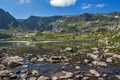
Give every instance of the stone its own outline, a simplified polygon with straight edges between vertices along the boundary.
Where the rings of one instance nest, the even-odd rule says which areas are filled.
[[[40,58],[36,61],[41,62],[45,61],[44,60],[44,58]]]
[[[0,71],[0,76],[6,76],[4,75],[8,74],[12,72],[9,70],[4,70]]]
[[[91,63],[97,66],[107,66],[107,63],[106,62],[98,61],[94,61]]]
[[[52,77],[57,77],[61,79],[65,79],[73,77],[73,73],[71,72],[62,71],[57,73]]]
[[[14,80],[12,79],[17,79],[19,77],[15,74],[11,73],[9,73],[9,79]]]
[[[75,78],[80,79],[84,76],[82,75],[75,75]]]
[[[37,80],[37,78],[36,77],[32,77],[28,80]]]
[[[98,80],[106,80],[103,78],[98,78]]]
[[[114,75],[119,79],[120,79],[120,75]]]
[[[19,72],[24,73],[28,72],[28,69],[24,69]]]
[[[112,56],[116,53],[104,53],[104,56]]]
[[[39,72],[37,70],[33,70],[32,73],[33,76],[39,76]]]
[[[80,70],[80,67],[79,66],[75,66],[75,69]]]
[[[37,57],[35,57],[31,59],[31,60],[29,61],[33,63],[37,61]]]
[[[6,69],[5,68],[5,66],[1,64],[0,65],[0,70]]]
[[[99,74],[96,70],[89,70],[90,73],[98,77],[100,76],[100,72]]]
[[[106,62],[112,63],[113,62],[112,57],[108,58],[107,57]]]
[[[27,78],[27,74],[25,73],[23,74],[22,74],[19,76],[23,79],[26,79]]]
[[[59,80],[59,78],[57,77],[52,77],[52,80]]]
[[[70,47],[66,47],[64,51],[67,51],[72,52],[73,50],[74,49]]]
[[[89,53],[88,55],[87,53],[87,56],[93,58],[94,60],[98,60],[98,55],[93,54]]]
[[[120,59],[120,55],[116,54],[111,57],[116,58]]]
[[[54,56],[50,57],[51,58],[47,61],[54,63],[64,62],[66,58],[62,56]]]
[[[90,61],[88,59],[84,59],[84,61],[87,65]]]
[[[80,80],[90,80],[90,77],[84,77]]]
[[[49,77],[44,76],[40,76],[37,80],[49,80]]]
[[[16,67],[22,65],[22,63],[20,62],[12,62],[8,64],[10,67]]]
[[[18,63],[23,61],[24,59],[23,58],[18,56],[13,56],[15,57],[9,57],[4,59],[1,63],[3,64],[7,64],[7,65],[13,62]]]

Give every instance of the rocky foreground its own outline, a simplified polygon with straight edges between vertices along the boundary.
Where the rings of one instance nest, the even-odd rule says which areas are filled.
[[[62,50],[56,51],[55,51],[45,54],[40,54],[24,53],[23,55],[19,56],[17,54],[12,56],[9,54],[7,54],[7,50],[10,48],[1,48],[0,51],[4,51],[2,52],[4,53],[0,54],[0,80],[120,80],[120,54],[117,54],[108,50],[109,49],[96,48],[86,49],[82,49],[76,50],[70,47],[68,47]]]

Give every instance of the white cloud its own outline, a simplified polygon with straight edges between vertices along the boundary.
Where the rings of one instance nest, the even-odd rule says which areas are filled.
[[[73,5],[75,4],[77,0],[50,0],[50,4],[53,6],[58,7],[64,7],[68,6]]]
[[[100,8],[105,7],[105,6],[104,2],[103,4],[95,4],[97,5],[95,6]]]
[[[82,4],[82,9],[87,9],[92,7],[92,4],[84,4],[86,3]]]
[[[32,1],[30,0],[19,0],[21,4],[22,3],[30,3]]]

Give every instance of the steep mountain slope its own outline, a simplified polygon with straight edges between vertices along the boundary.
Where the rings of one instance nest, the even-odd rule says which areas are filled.
[[[120,13],[118,12],[113,12],[115,13],[98,14],[90,14],[86,13],[81,15],[67,16],[60,16],[44,17],[31,16],[27,19],[22,21],[21,23],[25,25],[28,29],[35,29],[44,31],[45,30],[50,30],[58,32],[86,32],[95,31],[99,31],[103,30],[104,31],[116,29],[116,27],[118,23],[120,20],[119,15],[120,17]]]
[[[41,30],[52,30],[52,23],[56,21],[57,20],[62,18],[62,16],[58,16],[46,17],[40,17],[34,16],[30,16],[30,17],[22,22],[28,29],[32,29]]]
[[[18,27],[19,25],[18,21],[11,15],[7,12],[6,12],[2,9],[0,9],[0,29],[7,29],[9,26]]]

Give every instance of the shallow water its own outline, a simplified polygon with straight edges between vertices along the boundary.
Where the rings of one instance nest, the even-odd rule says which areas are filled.
[[[1,41],[0,43],[0,47],[3,47],[14,48],[10,50],[7,50],[6,52],[11,54],[11,56],[13,52],[16,52],[16,55],[23,55],[23,53],[31,53],[35,54],[42,53],[49,53],[57,50],[64,49],[66,47],[71,47],[75,49],[89,49],[93,47],[97,47],[102,48],[102,47],[104,44],[99,43],[95,41],[85,40],[87,41]],[[94,67],[96,66],[91,67],[86,65],[78,64],[70,64],[64,65],[67,68],[63,69],[61,68],[63,65],[64,64],[57,64],[45,62],[33,64],[31,63],[29,63],[25,61],[24,64],[14,69],[13,70],[14,74],[15,73],[19,70],[26,69],[33,70],[31,69],[36,69],[40,71],[41,75],[46,75],[53,74],[57,72],[65,70],[65,71],[69,71],[73,72],[78,70],[75,70],[75,65],[80,66],[81,70],[88,71],[90,69],[95,69],[101,73],[102,74],[106,73],[112,75],[120,74],[120,67],[115,66],[99,67]],[[23,66],[24,65],[27,65],[27,67],[23,67]],[[15,47],[16,50],[14,50]]]

